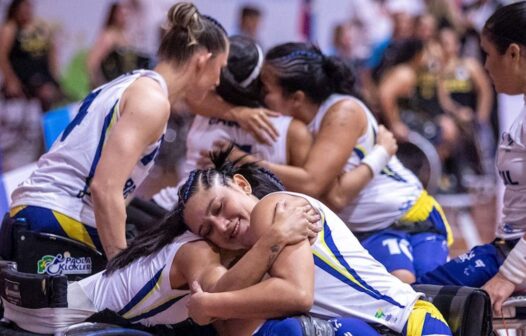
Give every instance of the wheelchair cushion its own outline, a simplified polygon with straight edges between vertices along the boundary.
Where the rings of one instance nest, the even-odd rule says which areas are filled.
[[[424,299],[433,303],[443,315],[450,327],[454,336],[470,336],[491,335],[493,330],[491,304],[488,294],[482,289],[460,286],[415,285],[413,285],[415,291],[425,293]]]
[[[34,309],[51,307],[49,308],[68,307],[67,298],[67,276],[56,276],[32,274],[19,272],[10,268],[5,268],[0,270],[0,294],[2,299],[15,305],[22,307]]]

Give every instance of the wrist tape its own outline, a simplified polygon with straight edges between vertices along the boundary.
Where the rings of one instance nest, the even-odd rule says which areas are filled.
[[[379,145],[375,145],[370,153],[365,156],[361,162],[369,166],[373,173],[373,177],[379,174],[389,161],[391,157],[383,146]]]
[[[521,238],[514,247],[509,254],[499,269],[499,272],[505,277],[512,282],[517,285],[522,283],[526,278],[526,240],[523,238]]]

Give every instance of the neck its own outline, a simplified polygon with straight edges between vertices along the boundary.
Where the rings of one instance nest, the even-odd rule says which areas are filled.
[[[300,120],[306,124],[308,125],[314,118],[319,109],[321,104],[318,104],[310,102],[307,102],[303,104],[303,105],[299,110],[299,112],[294,115],[295,118]]]
[[[168,90],[170,104],[174,104],[182,100],[185,96],[187,92],[186,88],[187,86],[193,78],[191,71],[189,71],[187,67],[178,66],[177,68],[172,62],[161,61],[153,70],[161,75],[166,82]]]

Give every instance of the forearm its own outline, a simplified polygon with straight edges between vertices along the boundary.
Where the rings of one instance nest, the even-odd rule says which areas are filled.
[[[127,246],[125,235],[125,224],[126,216],[124,199],[121,194],[114,192],[97,192],[92,190],[92,198],[94,206],[95,217],[98,234],[105,252],[108,259],[110,259]]]
[[[325,176],[325,181],[322,181],[303,167],[296,167],[285,165],[276,164],[266,161],[258,161],[258,164],[270,170],[278,176],[283,183],[286,189],[291,191],[304,193],[312,197],[319,198],[325,193],[330,186],[330,183],[337,177],[337,173],[332,176]]]
[[[329,191],[324,195],[322,200],[335,212],[339,212],[349,204],[373,178],[373,174],[369,166],[362,164],[344,174],[333,183]]]
[[[208,117],[213,117],[232,121],[236,121],[236,114],[235,116],[236,107],[222,99],[215,91],[210,91],[205,97],[205,98],[200,101],[197,99],[193,99],[192,100],[190,96],[186,101],[191,111],[196,114]]]
[[[477,116],[479,121],[484,122],[488,122],[490,118],[491,111],[493,104],[493,93],[489,90],[488,89],[486,93],[485,90],[478,94],[477,99],[477,112],[476,110]]]
[[[4,77],[4,81],[17,80],[19,80],[18,77],[9,63],[8,59],[4,56],[0,56],[0,68],[2,72]]]
[[[221,278],[207,291],[214,292],[222,292],[242,289],[253,285],[261,281],[263,277],[269,270],[272,266],[275,260],[285,245],[285,241],[270,228],[267,234],[263,235],[256,243],[237,263],[221,276]]]
[[[309,312],[312,303],[307,293],[304,293],[291,283],[279,278],[270,278],[258,284],[242,290],[220,293],[209,293],[203,307],[207,315],[220,319],[266,319]]]

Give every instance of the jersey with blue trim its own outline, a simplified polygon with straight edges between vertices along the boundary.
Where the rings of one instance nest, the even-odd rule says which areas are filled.
[[[189,290],[172,289],[170,281],[170,272],[173,259],[180,248],[185,244],[202,238],[187,231],[153,255],[142,257],[123,268],[115,271],[106,276],[103,271],[79,281],[79,285],[98,311],[109,309],[117,313],[132,323],[138,323],[148,326],[163,324],[174,324],[186,320],[188,316],[186,305],[188,301],[190,292]]]
[[[154,201],[159,205],[168,210],[171,210],[178,200],[177,192],[179,188],[185,181],[190,172],[197,168],[197,162],[201,156],[200,152],[210,150],[213,146],[214,142],[221,140],[232,142],[244,151],[251,154],[260,160],[264,160],[278,164],[287,164],[287,134],[292,118],[287,116],[281,116],[269,119],[280,134],[277,139],[272,145],[259,143],[252,134],[242,129],[237,122],[224,120],[216,118],[210,118],[197,115],[194,120],[187,136],[186,146],[187,146],[186,156],[183,168],[183,177],[179,182],[176,187],[168,187],[163,189],[153,197]]]
[[[526,105],[512,124],[509,131],[502,134],[498,147],[496,163],[499,174],[505,186],[502,211],[504,216],[497,228],[496,236],[506,239],[514,239],[522,237],[526,232],[526,127]]]
[[[423,191],[422,185],[415,175],[401,164],[397,157],[393,156],[384,169],[369,182],[360,192],[338,215],[345,221],[351,230],[358,232],[364,232],[382,229],[386,228],[402,217],[411,207]],[[377,122],[370,110],[358,99],[347,95],[333,94],[323,102],[314,118],[308,126],[314,138],[319,131],[325,116],[332,106],[345,99],[353,100],[365,111],[367,122],[366,132],[359,137],[351,155],[344,166],[344,171],[349,171],[357,167],[365,156],[371,151],[376,143],[376,136],[378,128]]]
[[[148,77],[157,80],[167,97],[168,93],[165,81],[158,73],[147,70],[137,70],[120,77],[96,89],[89,94],[80,105],[74,118],[55,142],[48,152],[39,159],[37,170],[12,193],[12,207],[23,205],[33,205],[47,208],[57,211],[89,226],[95,227],[95,220],[89,188],[90,181],[93,177],[105,143],[113,127],[120,117],[119,108],[119,102],[125,90],[136,80],[142,77]],[[159,139],[148,146],[133,169],[123,189],[123,194],[126,199],[145,178],[153,165],[164,135],[161,135]]]
[[[344,317],[357,317],[367,322],[382,324],[395,331],[401,332],[408,319],[414,305],[421,295],[413,290],[409,285],[402,282],[397,278],[388,273],[384,266],[374,259],[362,246],[343,221],[324,204],[315,199],[303,194],[284,192],[291,195],[305,198],[320,214],[323,227],[311,249],[313,254],[315,267],[314,290],[314,303],[310,311],[312,315],[323,318]]]

